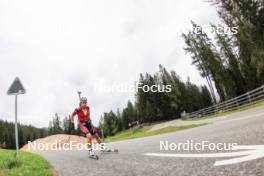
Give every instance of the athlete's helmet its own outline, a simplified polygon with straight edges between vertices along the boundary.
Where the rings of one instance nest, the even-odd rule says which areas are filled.
[[[80,103],[87,103],[87,98],[86,97],[82,97],[80,100]]]

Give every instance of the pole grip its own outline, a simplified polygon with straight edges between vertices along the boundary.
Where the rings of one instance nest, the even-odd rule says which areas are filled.
[[[83,92],[79,91],[78,90],[77,94],[78,92],[79,100],[81,100],[81,93]]]

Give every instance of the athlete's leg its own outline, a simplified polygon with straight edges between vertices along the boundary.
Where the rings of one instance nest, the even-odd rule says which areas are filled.
[[[87,133],[86,136],[88,143],[88,148],[89,154],[90,156],[94,156],[95,155],[92,149],[92,135],[89,133]]]
[[[90,123],[91,124],[87,124],[86,126],[91,135],[95,138],[98,144],[101,144],[102,142],[100,137],[98,133],[96,128]],[[101,151],[109,152],[112,150],[110,149],[105,146],[102,146],[105,148],[101,149]]]
[[[79,123],[79,127],[81,131],[85,134],[86,134],[87,143],[88,143],[90,149],[92,146],[92,137],[90,133],[89,132],[89,131],[85,125],[86,124]]]
[[[90,149],[92,146],[92,137],[90,133],[87,133],[86,136],[89,147]]]
[[[91,122],[86,125],[86,126],[89,132],[96,140],[98,144],[101,144],[101,139],[98,134],[97,129],[93,126]]]
[[[99,133],[95,133],[95,135],[94,136],[98,144],[101,144],[101,139],[98,134]]]

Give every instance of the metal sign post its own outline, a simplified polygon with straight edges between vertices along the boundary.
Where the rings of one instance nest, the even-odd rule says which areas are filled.
[[[19,78],[17,77],[11,85],[7,92],[8,95],[15,95],[15,134],[16,150],[16,155],[18,158],[19,152],[19,145],[18,134],[17,117],[17,103],[18,95],[21,94],[25,94],[26,92],[26,91],[23,86]]]
[[[16,151],[17,157],[19,154],[19,148],[18,133],[17,118],[17,95],[15,95],[15,133],[16,147]]]

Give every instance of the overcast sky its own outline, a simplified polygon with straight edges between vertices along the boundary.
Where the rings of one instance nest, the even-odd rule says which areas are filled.
[[[56,112],[62,116],[70,114],[78,105],[78,97],[76,92],[79,90],[83,91],[83,95],[87,96],[91,109],[91,117],[97,125],[101,114],[112,109],[123,108],[129,99],[133,99],[134,94],[130,92],[99,93],[94,90],[94,85],[101,81],[104,85],[121,84],[132,84],[139,79],[139,73],[155,73],[160,63],[169,70],[175,70],[185,82],[189,75],[192,82],[200,85],[205,84],[205,80],[201,78],[196,70],[195,66],[191,65],[191,57],[183,50],[184,42],[180,35],[181,29],[188,28],[192,20],[204,26],[218,21],[215,8],[202,0],[186,0],[180,1],[170,0],[37,0],[0,0],[0,113],[0,118],[10,121],[14,121],[14,97],[6,96],[6,91],[16,76],[19,76],[27,91],[27,94],[19,96],[19,122],[26,124],[30,124],[40,127],[46,127]]]

